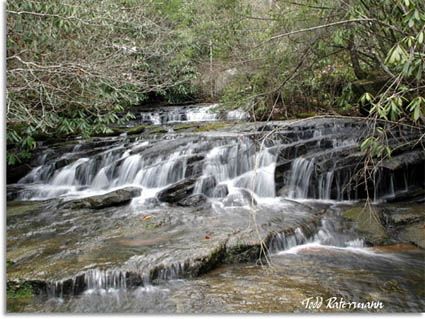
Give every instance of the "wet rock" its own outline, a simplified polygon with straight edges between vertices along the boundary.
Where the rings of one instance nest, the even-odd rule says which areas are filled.
[[[390,223],[396,225],[394,226],[398,226],[410,224],[421,221],[421,219],[422,221],[424,216],[421,216],[416,214],[406,213],[408,214],[399,213],[397,214],[392,214],[389,221]]]
[[[399,238],[404,241],[406,241],[415,245],[421,248],[425,249],[425,241],[424,230],[424,226],[423,222],[421,223],[416,223],[409,226],[403,229],[400,233]]]
[[[425,240],[423,226],[425,219],[425,211],[422,204],[412,204],[408,205],[399,203],[401,204],[385,204],[382,210],[386,228],[388,232],[396,239],[401,242],[413,244],[418,247],[425,248]]]
[[[386,202],[412,202],[423,203],[425,200],[425,189],[419,186],[412,186],[410,187],[409,187],[408,191],[404,191],[396,192],[392,198],[388,198]]]
[[[344,217],[353,221],[358,230],[363,236],[365,241],[370,245],[382,245],[390,243],[389,237],[385,230],[385,229],[381,222],[381,211],[376,208],[372,209],[362,206],[356,206],[344,212]]]
[[[290,189],[289,186],[285,186],[281,188],[276,192],[276,195],[279,197],[288,197],[290,193]]]
[[[183,199],[178,202],[178,205],[188,207],[196,207],[205,205],[207,203],[208,199],[204,194],[195,194]]]
[[[23,164],[17,165],[11,166],[11,165],[7,167],[7,173],[6,171],[7,179],[7,184],[17,183],[19,180],[29,173],[34,168],[29,165],[30,164],[25,163]]]
[[[25,190],[25,186],[21,184],[9,184],[11,185],[7,185],[6,190],[7,201],[12,201],[17,199],[20,193],[21,192]]]
[[[69,201],[62,204],[61,207],[68,209],[82,208],[101,209],[106,207],[117,206],[128,204],[131,200],[133,198],[141,195],[142,190],[140,188],[130,187],[125,188],[110,192],[106,194],[80,199]]]
[[[144,205],[147,208],[154,208],[158,206],[160,204],[157,198],[149,198],[145,200]]]
[[[159,201],[171,203],[176,203],[191,195],[193,192],[196,180],[194,179],[184,179],[166,188],[158,193],[157,197]]]
[[[134,135],[144,133],[148,127],[144,125],[140,126],[139,126],[129,129],[127,132],[128,135]]]
[[[226,197],[229,193],[227,185],[223,184],[218,184],[214,189],[212,193],[212,197],[217,198],[222,198]]]
[[[13,217],[17,217],[32,213],[42,207],[45,202],[43,201],[12,201],[7,203],[7,216],[8,220]]]
[[[227,207],[236,207],[250,205],[257,205],[257,203],[255,199],[252,194],[248,191],[244,189],[239,189],[239,190],[226,196],[226,197],[223,202],[224,206]]]
[[[213,195],[213,192],[216,185],[217,184],[216,179],[214,176],[208,176],[206,177],[201,178],[203,179],[198,180],[198,183],[201,183],[202,186],[200,190],[199,189],[200,193],[205,194],[210,197]]]
[[[422,164],[425,160],[425,154],[421,148],[420,150],[416,150],[408,152],[403,153],[399,155],[391,157],[391,159],[385,160],[382,166],[390,170],[398,170],[402,169],[407,166],[410,165]]]

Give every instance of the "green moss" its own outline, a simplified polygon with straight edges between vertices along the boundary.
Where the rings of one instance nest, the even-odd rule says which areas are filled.
[[[226,250],[225,261],[227,263],[233,264],[238,263],[251,262],[256,260],[259,258],[260,254],[261,247],[258,245],[250,246],[252,245],[240,245]]]
[[[7,204],[7,208],[6,212],[8,218],[18,216],[25,215],[35,210],[39,207],[41,206],[42,202],[38,201],[32,201],[30,202],[26,201],[20,202],[22,201],[8,201]]]
[[[20,281],[18,282],[8,282],[7,285],[7,298],[22,299],[28,298],[32,298],[33,296],[33,290],[31,284],[27,282]]]
[[[199,125],[198,124],[190,123],[183,123],[185,124],[181,124],[174,127],[174,130],[177,131],[188,129],[195,128],[199,128]]]
[[[169,132],[167,130],[167,129],[161,127],[157,127],[159,128],[156,128],[150,131],[149,134],[160,134]]]
[[[215,249],[214,249],[210,251],[209,254],[209,259],[215,258],[214,257],[217,253]]]
[[[194,130],[194,132],[200,132],[211,131],[218,130],[219,129],[227,126],[231,124],[225,123],[211,123],[204,126],[200,127],[199,128]]]
[[[299,113],[297,114],[297,118],[301,118],[302,119],[316,116],[317,114],[314,112],[305,112],[303,113]]]
[[[152,126],[140,125],[142,126],[139,126],[132,128],[128,130],[127,129],[127,134],[130,135],[134,135],[139,134],[144,132]]]
[[[344,212],[344,217],[351,220],[355,222],[357,226],[359,231],[365,235],[367,241],[377,245],[386,244],[388,240],[388,235],[387,235],[383,226],[380,221],[379,211],[365,207],[361,206],[356,206]]]

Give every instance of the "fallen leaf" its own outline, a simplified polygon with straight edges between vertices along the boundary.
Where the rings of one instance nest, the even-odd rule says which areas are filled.
[[[140,218],[140,221],[144,221],[152,217],[148,215],[146,216],[144,216]]]

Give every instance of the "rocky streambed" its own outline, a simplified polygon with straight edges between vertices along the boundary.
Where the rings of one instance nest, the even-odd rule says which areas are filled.
[[[307,309],[301,301],[318,293],[357,301],[382,300],[387,307],[380,311],[423,311],[423,290],[424,244],[423,240],[424,156],[421,147],[407,147],[406,140],[413,140],[421,133],[410,130],[394,132],[390,144],[400,146],[376,173],[375,183],[370,185],[375,201],[372,209],[361,202],[365,194],[365,186],[358,183],[355,173],[363,163],[359,146],[368,122],[344,119],[326,118],[289,122],[249,123],[198,121],[189,121],[181,115],[178,121],[165,121],[120,129],[119,135],[45,145],[35,152],[25,175],[8,170],[7,202],[7,251],[8,311],[173,312],[341,311],[341,309]],[[32,293],[30,299],[17,298],[23,288]],[[399,303],[389,302],[394,295],[405,300]],[[352,279],[356,288],[350,292],[348,283]],[[398,270],[397,276],[389,271],[391,267]],[[366,280],[361,273],[372,274]]]

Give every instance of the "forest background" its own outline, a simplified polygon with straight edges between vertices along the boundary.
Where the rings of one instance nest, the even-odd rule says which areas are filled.
[[[406,125],[425,128],[425,3],[418,0],[198,0],[110,0],[97,1],[66,0],[22,0],[6,2],[6,85],[7,165],[16,165],[28,158],[39,142],[52,137],[88,136],[109,133],[109,124],[132,118],[131,106],[143,104],[159,105],[202,102],[220,102],[225,109],[241,108],[249,112],[254,120],[279,120],[325,114],[352,116],[367,115],[377,123],[362,144],[362,149],[371,157],[390,156],[392,150],[386,144],[387,127]]]

